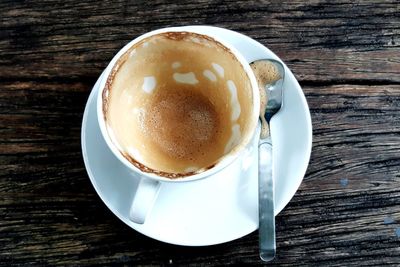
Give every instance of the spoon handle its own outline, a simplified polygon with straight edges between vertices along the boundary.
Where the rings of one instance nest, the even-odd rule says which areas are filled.
[[[270,137],[260,140],[259,147],[259,176],[258,174],[259,190],[259,248],[260,258],[264,261],[271,261],[275,256],[276,247],[275,232],[274,198],[274,184],[272,174],[272,145]]]

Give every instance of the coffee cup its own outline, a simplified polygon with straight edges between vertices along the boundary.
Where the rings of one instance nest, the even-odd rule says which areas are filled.
[[[106,143],[112,152],[131,172],[133,176],[140,177],[140,181],[132,201],[129,218],[136,223],[143,224],[147,215],[157,201],[157,195],[163,183],[194,182],[201,179],[210,179],[218,175],[243,175],[243,156],[255,143],[259,112],[259,91],[256,79],[248,63],[234,47],[217,37],[177,27],[149,32],[135,39],[122,48],[110,62],[103,74],[97,99],[97,112],[99,125]],[[117,182],[119,177],[109,177]]]

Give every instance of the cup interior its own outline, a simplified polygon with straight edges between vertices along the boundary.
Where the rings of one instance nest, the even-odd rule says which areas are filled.
[[[259,105],[255,89],[255,79],[249,75],[249,66],[244,64],[232,50],[215,39],[208,36],[189,32],[177,32],[173,31],[151,35],[131,45],[117,60],[108,76],[102,92],[102,111],[108,136],[120,154],[134,166],[142,171],[173,179],[198,174],[211,169],[250,141],[255,128],[258,116],[257,105]]]

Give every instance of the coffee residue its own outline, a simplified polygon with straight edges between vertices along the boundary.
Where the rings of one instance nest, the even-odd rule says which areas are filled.
[[[206,97],[195,91],[180,88],[180,90],[158,90],[157,94],[151,102],[144,118],[143,130],[159,147],[163,152],[174,158],[195,163],[199,161],[199,157],[202,158],[207,157],[208,148],[212,146],[220,131],[220,123],[218,114],[213,105]]]
[[[281,78],[279,71],[275,65],[268,61],[260,60],[252,63],[250,65],[254,73],[258,83],[260,95],[260,117],[262,122],[261,127],[261,138],[265,138],[270,135],[268,123],[265,119],[265,113],[268,99],[265,86],[274,82]]]

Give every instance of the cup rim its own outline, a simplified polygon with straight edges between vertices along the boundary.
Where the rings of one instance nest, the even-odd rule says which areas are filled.
[[[132,171],[143,177],[163,182],[188,182],[203,179],[211,176],[232,164],[251,143],[254,137],[256,130],[259,114],[260,105],[258,84],[249,64],[240,52],[230,44],[215,36],[198,32],[195,30],[188,29],[184,26],[178,27],[170,27],[154,30],[141,35],[127,43],[116,53],[103,72],[97,94],[97,116],[100,129],[103,137],[113,154],[127,167]],[[205,36],[221,44],[231,52],[242,66],[250,81],[253,99],[252,103],[253,107],[251,116],[250,129],[244,140],[233,150],[216,162],[214,166],[201,172],[192,175],[173,178],[164,177],[150,172],[144,172],[133,164],[126,158],[121,153],[111,139],[108,133],[103,111],[103,92],[109,76],[120,57],[134,45],[142,40],[155,35],[162,34],[168,32],[182,32],[193,33]]]

